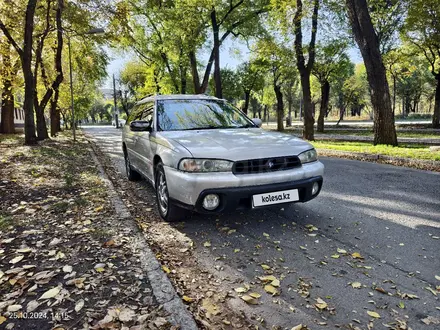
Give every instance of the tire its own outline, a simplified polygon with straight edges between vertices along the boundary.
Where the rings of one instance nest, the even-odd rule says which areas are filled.
[[[125,151],[124,150],[124,155],[125,165],[127,177],[129,181],[138,181],[142,178],[140,174],[132,168],[129,158],[128,153]]]
[[[188,214],[188,211],[177,206],[173,204],[169,197],[168,190],[165,173],[163,167],[163,163],[159,162],[156,167],[155,174],[155,180],[156,200],[160,216],[167,222],[176,222],[185,220]]]

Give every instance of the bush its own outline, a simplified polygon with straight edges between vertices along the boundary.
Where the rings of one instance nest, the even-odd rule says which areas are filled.
[[[432,119],[432,114],[422,113],[409,113],[407,117],[403,117],[403,115],[402,114],[396,115],[395,116],[396,119],[428,119],[428,120]]]

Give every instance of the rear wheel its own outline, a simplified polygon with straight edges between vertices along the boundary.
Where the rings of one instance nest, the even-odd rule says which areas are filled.
[[[188,214],[187,210],[181,208],[173,204],[169,197],[168,188],[165,173],[163,167],[163,163],[159,162],[156,167],[155,176],[155,181],[156,199],[158,207],[159,213],[164,220],[170,222],[183,221]]]
[[[129,157],[127,152],[125,150],[124,155],[126,172],[128,180],[133,181],[137,181],[141,179],[141,175],[136,171],[132,168]]]

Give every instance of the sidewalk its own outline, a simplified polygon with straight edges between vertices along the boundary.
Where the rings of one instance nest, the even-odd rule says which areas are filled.
[[[179,329],[172,325],[173,318],[165,309],[155,293],[155,285],[146,274],[142,260],[145,251],[136,238],[137,228],[127,224],[127,215],[115,210],[108,188],[91,155],[89,146],[81,139],[73,146],[70,139],[62,136],[52,141],[46,141],[37,147],[25,147],[16,137],[0,144],[0,328],[9,329],[113,329],[117,328],[144,329]]]

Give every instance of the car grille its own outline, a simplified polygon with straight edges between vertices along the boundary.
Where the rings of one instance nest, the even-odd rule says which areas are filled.
[[[259,159],[236,161],[233,166],[232,170],[234,174],[249,174],[271,172],[293,169],[294,168],[301,167],[301,162],[297,156],[289,156],[285,157],[280,157]]]

